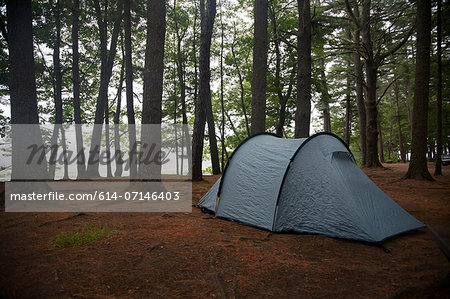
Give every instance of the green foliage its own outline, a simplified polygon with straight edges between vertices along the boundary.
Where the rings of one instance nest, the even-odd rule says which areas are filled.
[[[93,243],[102,238],[110,236],[118,232],[116,229],[111,230],[106,227],[99,227],[92,225],[85,225],[84,227],[78,230],[69,232],[64,232],[57,235],[52,244],[56,247],[69,247],[80,246],[88,244]]]
[[[225,131],[224,142],[227,153],[226,157],[248,136],[246,119],[251,122],[251,98],[253,27],[253,1],[247,0],[225,1],[218,1],[211,50],[211,75],[212,103],[217,139],[221,141],[221,129]],[[330,107],[332,132],[344,138],[346,98],[350,97],[350,147],[358,161],[361,151],[355,95],[355,82],[352,52],[358,51],[364,55],[364,49],[356,48],[350,35],[355,26],[346,13],[345,2],[341,0],[312,0],[311,5],[312,47],[312,73],[313,131],[321,131],[323,127],[323,108],[327,103]],[[163,123],[182,123],[181,89],[177,70],[181,65],[186,93],[186,111],[188,123],[193,124],[195,107],[198,96],[200,17],[198,1],[178,0],[167,2],[163,107]],[[292,1],[271,0],[269,4],[268,25],[268,57],[266,131],[275,132],[280,118],[280,94],[287,95],[293,77],[292,90],[286,104],[286,118],[283,129],[284,137],[293,137],[297,90],[296,85],[298,17],[297,3]],[[379,68],[377,94],[380,99],[378,109],[384,144],[384,155],[394,161],[399,159],[398,118],[400,123],[405,151],[409,152],[411,112],[414,97],[415,41],[413,36],[396,54],[388,57]],[[55,41],[55,10],[57,1],[45,0],[41,1],[33,0],[33,29],[35,48],[35,62],[37,89],[41,122],[48,123],[54,121],[54,83],[53,49]],[[79,42],[80,52],[80,84],[83,123],[92,123],[100,84],[100,54],[99,29],[92,1],[81,1]],[[375,53],[382,53],[390,49],[401,40],[414,24],[415,6],[405,0],[372,0],[371,34]],[[132,1],[131,14],[132,44],[136,121],[140,122],[147,27],[146,22],[147,10],[145,1]],[[60,0],[61,20],[61,55],[64,123],[73,122],[71,69],[72,65],[71,2]],[[444,3],[443,17],[443,79],[443,129],[444,143],[449,145],[450,127],[450,104],[447,100],[450,96],[449,75],[450,53],[449,40],[450,32],[448,3]],[[120,122],[126,122],[125,103],[125,89],[118,91],[121,66],[123,62],[124,40],[121,34],[109,89],[109,107],[111,115],[116,109],[118,92],[122,93],[122,112]],[[430,147],[436,142],[436,66],[435,51],[432,51],[430,106],[428,130]],[[2,36],[0,40],[0,102],[3,106],[8,105],[8,57],[7,44]],[[109,40],[113,29],[112,14],[104,12],[108,19],[107,35]],[[117,2],[100,0],[102,9],[113,10]],[[220,58],[223,54],[223,95],[221,89]],[[0,5],[0,19],[6,21],[5,7],[3,1]],[[0,119],[0,130],[11,120],[2,115]],[[209,159],[209,145],[206,137],[204,159]],[[276,42],[279,46],[279,74],[277,77],[277,61]],[[399,104],[398,116],[395,107],[396,100]],[[222,97],[224,109],[222,114]],[[324,66],[320,63],[323,58]]]

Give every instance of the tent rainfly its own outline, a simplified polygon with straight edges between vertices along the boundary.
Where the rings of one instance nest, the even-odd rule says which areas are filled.
[[[350,150],[339,137],[328,133],[320,133],[304,139],[283,139],[271,134],[263,133],[248,138],[240,144],[230,157],[222,176],[200,201],[197,205],[214,213],[219,217],[239,222],[275,232],[311,233],[334,237],[372,242],[380,242],[386,239],[405,232],[426,226],[413,217],[378,188],[358,167]]]

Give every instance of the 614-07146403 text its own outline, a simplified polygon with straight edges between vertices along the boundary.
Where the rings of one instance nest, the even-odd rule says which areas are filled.
[[[129,191],[125,192],[95,191],[92,193],[72,193],[66,194],[61,192],[49,191],[51,192],[39,193],[34,192],[30,193],[11,193],[8,200],[15,201],[67,201],[65,200],[74,201],[93,201],[97,200],[102,201],[113,201],[120,200],[133,201],[137,200],[142,201],[146,200],[149,201],[171,201],[169,200],[178,201],[180,198],[180,192],[176,191],[172,192],[155,192]]]

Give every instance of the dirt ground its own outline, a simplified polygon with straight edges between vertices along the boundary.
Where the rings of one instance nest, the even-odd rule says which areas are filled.
[[[270,297],[293,298],[326,297],[397,298],[450,297],[449,263],[425,229],[401,235],[385,242],[388,253],[381,248],[358,242],[330,238],[318,235],[270,234],[266,231],[240,224],[214,218],[193,207],[192,213],[89,213],[75,217],[69,213],[5,213],[3,206],[0,215],[0,297],[30,297],[96,298],[129,297],[143,298],[154,297],[200,297],[253,298]],[[393,199],[419,220],[434,228],[445,238],[450,239],[450,166],[443,167],[444,175],[435,182],[398,181],[408,168],[406,164],[388,164],[387,169],[365,170],[366,174]],[[118,233],[92,244],[68,248],[56,248],[51,243],[59,233],[80,228],[88,224],[119,229]],[[193,185],[194,205],[219,177],[208,176],[205,181]],[[430,163],[430,171],[435,170]]]

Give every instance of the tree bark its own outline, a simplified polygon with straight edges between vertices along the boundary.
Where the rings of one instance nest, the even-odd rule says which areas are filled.
[[[292,70],[290,77],[288,89],[286,95],[283,94],[283,88],[281,85],[281,61],[280,40],[275,12],[273,8],[270,5],[269,10],[272,23],[272,28],[274,37],[275,55],[276,62],[275,69],[275,77],[274,84],[278,98],[279,104],[280,106],[278,123],[276,127],[276,134],[279,138],[283,136],[283,130],[285,122],[286,116],[286,108],[287,102],[291,95],[293,87],[296,70],[296,64],[293,65]]]
[[[442,45],[442,19],[441,13],[442,7],[442,0],[437,0],[437,57],[437,71],[436,94],[437,116],[437,128],[436,132],[437,136],[436,140],[437,142],[436,153],[435,170],[434,175],[442,175],[442,163],[441,159],[442,151]]]
[[[132,43],[131,34],[131,0],[124,0],[124,29],[125,51],[125,70],[126,92],[127,113],[128,125],[128,133],[129,149],[129,153],[131,153],[131,157],[129,157],[129,162],[130,179],[132,180],[137,178],[137,157],[133,154],[133,149],[137,148],[136,139],[135,113],[134,108],[133,85]]]
[[[94,0],[94,8],[96,12],[96,17],[99,29],[100,41],[101,68],[99,93],[96,104],[94,126],[89,154],[89,160],[87,168],[87,175],[90,177],[99,177],[99,162],[98,164],[99,157],[101,138],[107,99],[108,95],[108,88],[112,73],[112,70],[116,53],[116,48],[120,29],[120,25],[122,18],[122,12],[123,6],[120,0],[117,4],[116,17],[111,38],[111,44],[108,52],[107,45],[108,41],[107,36],[107,11],[104,12],[104,17],[100,5],[99,0]]]
[[[310,0],[298,0],[299,24],[297,44],[298,60],[297,87],[297,95],[296,104],[297,108],[295,114],[295,138],[304,138],[309,136],[310,132],[311,104],[311,35],[310,12]]]
[[[331,98],[328,91],[328,87],[326,79],[325,68],[325,62],[324,58],[320,58],[319,60],[320,66],[321,88],[321,100],[323,119],[323,128],[324,132],[330,132],[331,134],[331,120],[329,108],[329,103],[331,99]]]
[[[234,49],[236,36],[236,28],[234,23],[234,39],[232,44],[231,45],[231,51],[233,58],[233,62],[236,68],[236,69],[238,76],[239,81],[240,91],[241,106],[244,117],[246,128],[247,136],[250,136],[250,131],[249,122],[246,109],[245,100],[244,101],[245,95],[245,91],[243,82],[243,78],[240,70],[239,63],[237,59],[236,54]]]
[[[53,83],[54,91],[55,115],[55,122],[53,134],[51,140],[51,154],[49,164],[49,177],[54,180],[56,167],[56,160],[58,149],[58,140],[59,132],[61,132],[62,142],[64,173],[63,179],[68,180],[68,164],[66,150],[66,144],[64,128],[62,127],[63,119],[62,89],[62,76],[60,58],[61,34],[60,5],[58,0],[55,2],[57,3],[50,2],[54,11],[55,29],[55,42],[53,48],[53,75],[54,85]]]
[[[345,115],[345,122],[344,141],[348,147],[349,145],[350,147],[351,126],[351,81],[350,74],[347,74],[346,81],[346,94]],[[350,70],[351,68],[351,64],[349,60],[348,65],[348,69]],[[351,31],[349,34],[351,39]]]
[[[72,72],[73,94],[73,103],[75,126],[76,139],[77,155],[77,179],[82,179],[86,177],[86,169],[82,130],[81,106],[80,95],[80,86],[79,63],[79,47],[78,43],[79,39],[79,31],[80,5],[79,0],[73,0],[72,15]]]
[[[370,29],[370,20],[371,0],[363,0],[361,19],[361,23],[362,45],[366,53],[365,61],[366,81],[366,115],[367,119],[366,136],[366,146],[367,154],[365,167],[382,167],[378,157],[377,141],[378,137],[377,122],[377,75],[378,65],[376,61],[375,61]]]
[[[367,121],[363,91],[364,78],[360,55],[358,51],[361,43],[360,40],[360,36],[361,34],[359,26],[357,26],[353,33],[353,41],[355,45],[356,49],[353,53],[353,60],[355,72],[356,84],[356,99],[358,115],[358,120],[360,140],[361,151],[362,165],[366,167],[367,161]],[[352,11],[357,20],[361,19],[360,18],[359,8],[356,1],[354,1]]]
[[[267,51],[268,46],[267,37],[267,30],[268,22],[267,18],[268,14],[268,0],[254,0],[254,29],[253,52],[253,64],[252,89],[252,105],[251,128],[251,135],[257,134],[265,131],[266,90],[267,74]]]
[[[121,137],[120,130],[120,119],[122,99],[123,82],[125,76],[124,72],[125,66],[125,56],[123,51],[122,63],[121,68],[119,80],[119,84],[117,92],[117,96],[116,111],[114,114],[114,141],[115,155],[114,153],[115,161],[116,166],[114,176],[121,177],[123,172],[123,155],[121,150],[121,146],[120,137]]]
[[[207,114],[208,132],[210,148],[210,152],[212,168],[212,172],[214,175],[219,174],[220,174],[220,163],[217,143],[217,139],[215,131],[215,125],[213,112],[212,105],[211,92],[209,92],[209,95],[206,100],[207,108]],[[209,80],[211,79],[208,79],[208,89],[209,87]]]
[[[165,0],[147,0],[147,36],[145,57],[144,80],[144,90],[142,114],[141,143],[141,152],[144,159],[149,153],[154,144],[154,153],[159,152],[161,148],[161,130],[153,128],[151,129],[144,124],[156,124],[161,125],[162,115],[163,71],[164,73],[164,50],[166,27],[166,7]],[[160,180],[161,176],[161,166],[157,163],[143,163],[143,161],[139,161],[139,177],[143,179]]]
[[[225,116],[224,93],[224,68],[223,64],[224,48],[224,34],[223,11],[223,0],[220,0],[220,15],[221,37],[220,60],[220,91],[221,113],[221,171],[223,172],[225,165],[225,156],[226,152],[225,137]]]
[[[205,0],[200,0],[201,20],[200,51],[199,67],[200,75],[199,96],[195,111],[195,115],[193,135],[192,166],[192,181],[198,181],[202,179],[202,159],[203,151],[204,133],[207,114],[208,101],[210,101],[211,94],[210,85],[210,53],[212,33],[216,10],[216,0],[206,0],[206,8],[205,5]]]
[[[37,126],[30,126],[29,132],[24,132],[13,127],[12,136],[12,167],[11,180],[24,179],[48,179],[47,164],[46,158],[42,163],[29,165],[25,160],[23,154],[27,151],[26,146],[32,144],[43,146],[42,136],[39,127],[36,125],[39,124],[37,102],[33,49],[32,16],[31,1],[27,0],[7,0],[6,5],[8,36],[9,60],[9,66],[10,76],[9,85],[11,109],[11,124],[15,125],[20,124],[34,124]]]
[[[427,0],[417,0],[417,6],[416,25],[417,31],[416,46],[417,44],[414,96],[411,150],[411,159],[408,171],[403,178],[411,178],[417,180],[433,180],[428,170],[426,154],[427,152],[427,136],[428,114],[429,89],[430,75],[430,55],[431,33],[431,2]]]
[[[404,149],[403,134],[402,135],[401,119],[399,105],[399,90],[398,85],[399,84],[395,83],[394,90],[395,96],[396,116],[398,134],[398,138],[400,155],[401,162],[404,163],[406,162],[406,154]]]
[[[379,150],[379,154],[381,163],[385,163],[384,154],[384,150],[383,137],[381,128],[381,124],[379,120],[377,123],[377,128],[379,135],[378,142]]]
[[[174,2],[175,12],[175,21],[177,41],[177,53],[176,55],[177,73],[180,91],[181,101],[181,108],[183,128],[182,127],[183,132],[182,133],[184,142],[183,147],[185,146],[187,155],[188,163],[188,177],[192,176],[191,175],[192,159],[191,138],[188,125],[186,102],[186,94],[185,71],[185,62],[182,53],[181,45],[182,43],[182,37],[179,32],[176,14],[176,2]],[[183,158],[182,156],[181,170],[181,174],[183,174]],[[195,15],[194,28],[196,25],[196,17]],[[196,90],[195,92],[194,99],[196,99]],[[195,40],[194,42],[194,50],[195,48]]]

